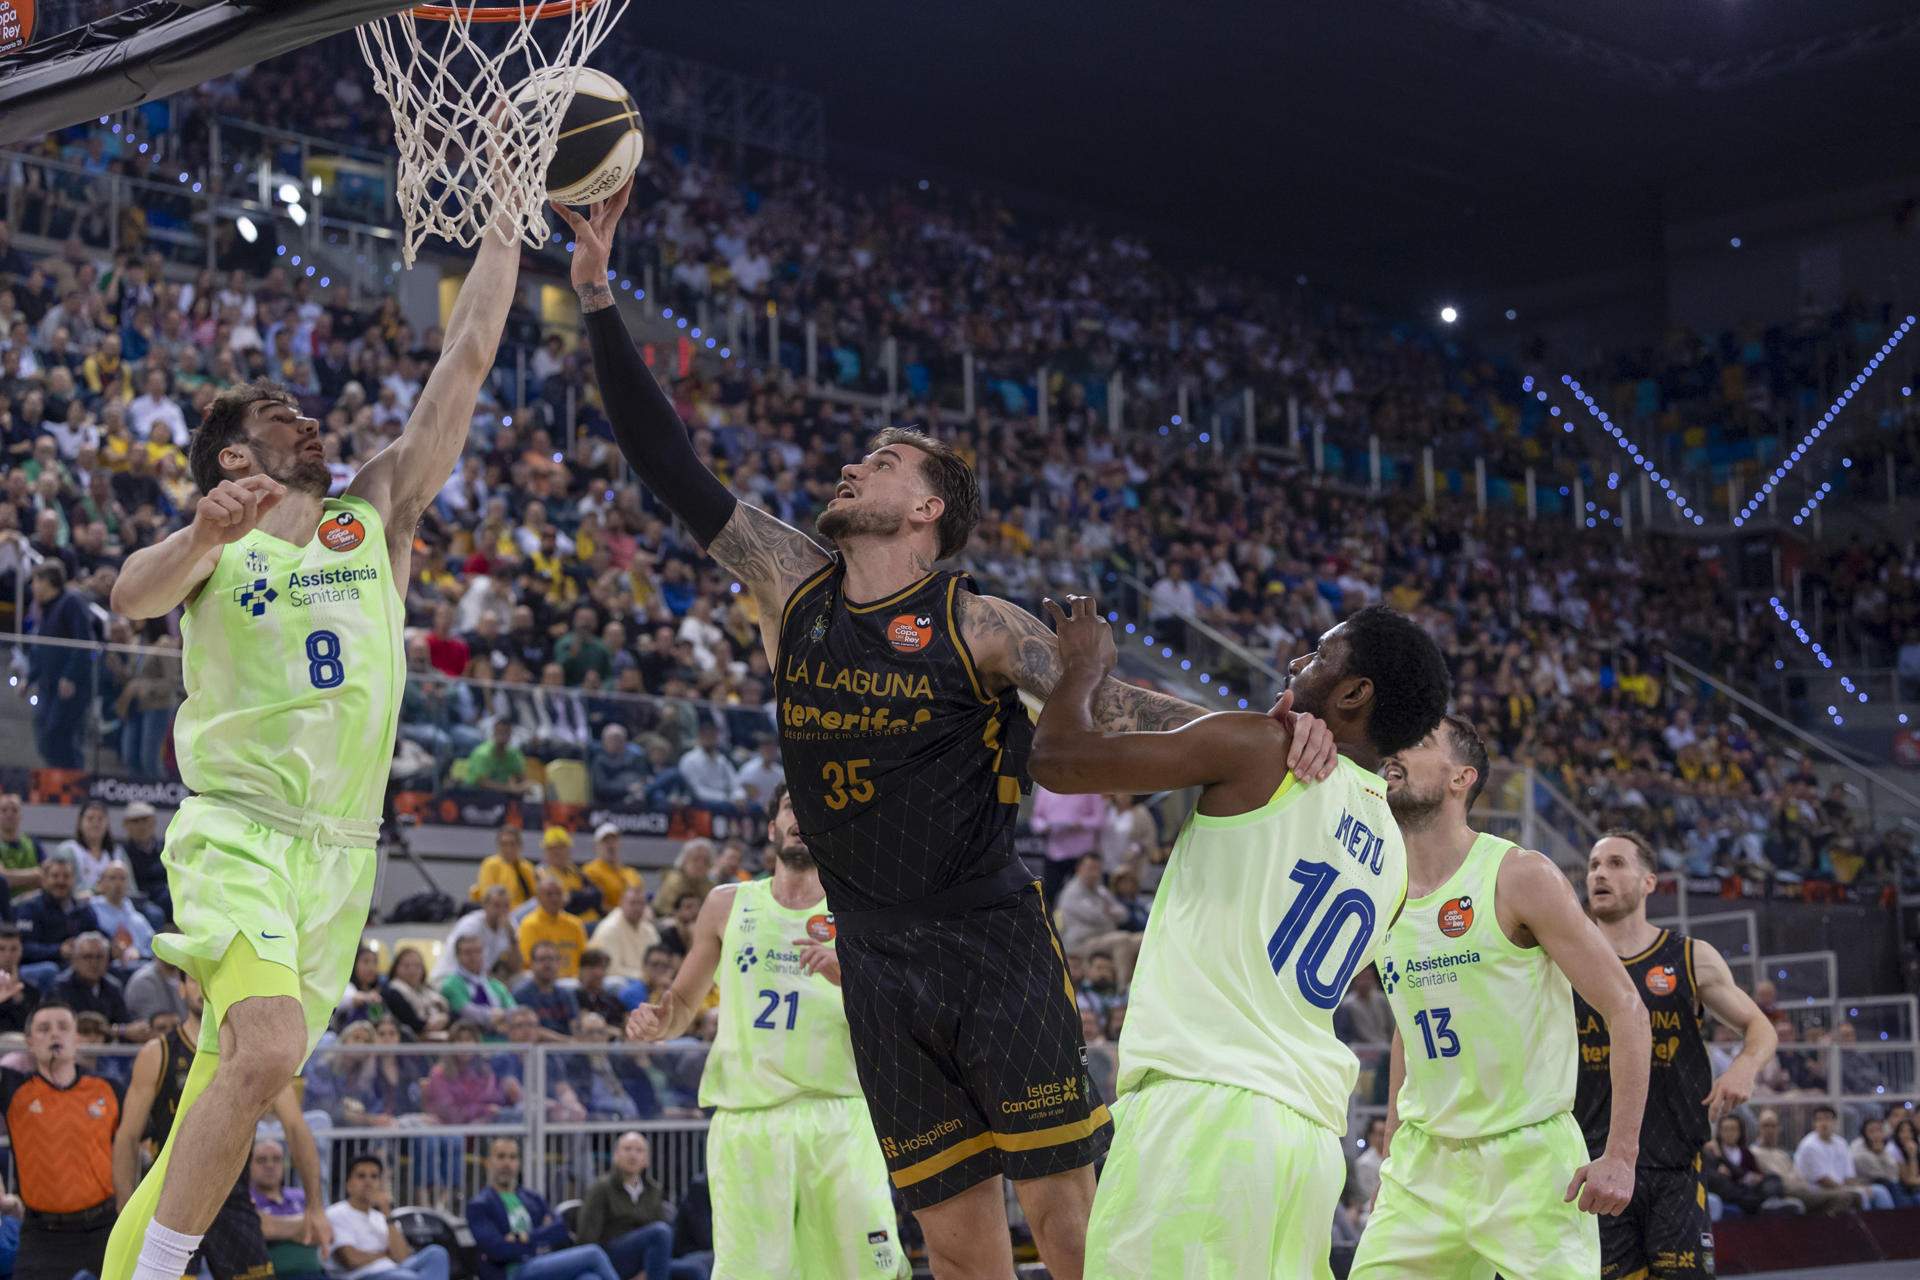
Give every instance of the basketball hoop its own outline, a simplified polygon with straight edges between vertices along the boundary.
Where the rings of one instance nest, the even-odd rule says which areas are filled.
[[[559,124],[573,96],[573,76],[623,13],[630,0],[559,0],[522,4],[456,0],[424,5],[359,27],[357,34],[377,91],[393,110],[399,162],[396,194],[405,225],[403,257],[410,267],[421,244],[433,236],[472,248],[495,221],[514,229],[531,247],[548,241],[546,176],[558,139]]]

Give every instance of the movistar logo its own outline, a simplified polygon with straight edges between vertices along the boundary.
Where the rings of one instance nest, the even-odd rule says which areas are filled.
[[[268,606],[278,598],[278,593],[268,585],[266,578],[262,577],[256,579],[249,585],[234,588],[233,596],[236,603],[254,617],[263,616]]]

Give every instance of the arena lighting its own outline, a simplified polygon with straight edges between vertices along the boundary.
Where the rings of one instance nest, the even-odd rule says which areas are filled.
[[[1769,604],[1778,619],[1789,628],[1798,640],[1811,651],[1824,670],[1833,671],[1834,662],[1818,642],[1814,641],[1800,622],[1790,614],[1778,596],[1769,598]],[[1839,678],[1839,683],[1844,692],[1851,695],[1860,704],[1869,704],[1870,696],[1857,686],[1850,676],[1842,674]],[[1837,703],[1826,706],[1826,712],[1835,726],[1843,726],[1845,721]],[[1902,724],[1907,722],[1904,714],[1899,718]]]
[[[1455,323],[1459,317],[1459,313],[1455,307],[1448,305],[1441,308],[1439,315],[1443,323],[1450,325]]]
[[[236,219],[236,230],[243,240],[250,245],[258,240],[258,232],[256,226],[249,217],[242,215]]]
[[[1510,308],[1505,311],[1505,318],[1509,321],[1513,321],[1517,320],[1517,311]]]
[[[1695,511],[1676,487],[1655,468],[1652,462],[1626,434],[1623,430],[1613,423],[1594,397],[1587,393],[1579,381],[1568,374],[1562,374],[1561,381],[1614,440],[1616,444],[1651,480],[1667,500],[1678,508],[1682,516],[1698,527],[1704,525],[1704,517]],[[1573,429],[1570,421],[1566,429]]]
[[[1881,366],[1916,323],[1916,317],[1908,314],[1889,338],[1833,402],[1819,420],[1748,500],[1733,521],[1734,527],[1740,527],[1756,513],[1760,506],[1837,418],[1850,401]]]
[[[307,221],[307,215],[304,207],[298,204],[294,204],[289,207],[288,215],[296,226],[304,226]]]
[[[282,183],[277,192],[281,200],[291,205],[296,205],[300,202],[302,195],[300,188],[292,182]]]
[[[311,193],[316,197],[322,195],[322,179],[317,175],[312,177],[310,184]]]
[[[1834,485],[1830,482],[1825,482],[1810,496],[1793,518],[1793,524],[1801,526],[1826,497],[1831,493]],[[1843,467],[1851,468],[1852,464],[1851,458],[1843,458]]]

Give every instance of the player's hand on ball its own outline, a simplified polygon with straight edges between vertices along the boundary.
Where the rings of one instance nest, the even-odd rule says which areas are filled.
[[[819,974],[838,987],[841,983],[840,963],[835,950],[806,938],[793,940],[799,950],[801,967],[809,974]]]
[[[1320,781],[1331,775],[1336,763],[1338,752],[1331,731],[1324,722],[1309,713],[1293,712],[1293,691],[1289,689],[1282,693],[1269,715],[1289,727],[1291,739],[1287,768],[1303,781]]]
[[[628,1039],[642,1041],[657,1041],[664,1038],[665,1018],[657,1006],[650,1004],[641,1004],[630,1013],[625,1029]]]
[[[1043,602],[1056,630],[1059,655],[1064,665],[1091,666],[1104,674],[1112,671],[1117,663],[1117,653],[1109,624],[1098,612],[1096,600],[1089,596],[1068,595],[1068,612],[1064,612],[1050,597]]]
[[[566,222],[572,233],[575,246],[572,258],[571,281],[576,286],[606,283],[613,234],[632,194],[633,178],[629,180],[605,200],[590,207],[590,216],[583,217],[558,201],[549,201],[550,206]]]
[[[224,480],[197,502],[192,527],[197,540],[209,547],[230,544],[253,530],[262,516],[274,508],[285,495],[285,487],[266,475],[253,475],[234,480]]]
[[[1632,1199],[1635,1177],[1633,1165],[1617,1156],[1604,1155],[1578,1169],[1568,1187],[1564,1200],[1570,1202],[1579,1197],[1578,1209],[1583,1212],[1613,1216],[1620,1214]]]

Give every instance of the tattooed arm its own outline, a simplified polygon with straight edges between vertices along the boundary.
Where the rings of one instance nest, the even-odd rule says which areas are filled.
[[[808,536],[765,511],[741,501],[707,549],[714,559],[740,579],[752,594],[759,609],[762,640],[771,664],[777,665],[777,650],[782,611],[795,588],[829,562],[828,554]]]
[[[1012,685],[1043,703],[1059,682],[1063,669],[1054,633],[1035,616],[1003,599],[979,596],[963,591],[956,596],[962,635],[991,692]],[[1174,729],[1206,714],[1205,709],[1173,697],[1128,684],[1108,675],[1093,694],[1092,711],[1097,727],[1110,732],[1159,731]]]

